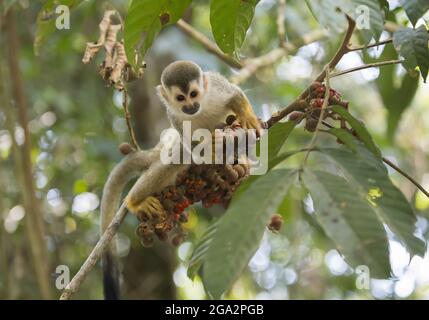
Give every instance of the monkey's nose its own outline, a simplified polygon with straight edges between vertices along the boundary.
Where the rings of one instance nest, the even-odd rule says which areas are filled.
[[[192,105],[186,106],[183,106],[182,111],[187,114],[191,115],[196,113],[199,109],[200,106],[199,103],[195,103]]]

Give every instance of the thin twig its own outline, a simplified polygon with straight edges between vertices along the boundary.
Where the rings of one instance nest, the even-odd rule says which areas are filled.
[[[116,213],[115,216],[108,226],[106,230],[79,270],[70,282],[66,287],[61,295],[60,300],[67,300],[71,299],[72,295],[76,293],[79,289],[82,282],[85,278],[88,273],[92,270],[107,248],[109,243],[117,232],[122,222],[126,216],[128,212],[125,205],[123,203]]]
[[[286,0],[278,0],[278,4],[277,23],[277,29],[279,41],[279,47],[284,48],[286,43],[285,36],[286,36],[284,20],[285,20],[285,16]]]
[[[320,125],[322,124],[325,112],[325,109],[328,107],[330,94],[330,68],[328,64],[325,68],[326,77],[325,80],[325,94],[323,103],[321,109],[320,114],[318,118],[316,128],[309,146],[308,149],[311,150],[315,147],[317,140],[318,135],[319,133]],[[303,167],[306,165],[310,152],[309,150],[306,154],[301,167]]]
[[[359,46],[354,47],[350,47],[348,48],[349,52],[358,51],[370,48],[377,47],[383,45],[388,44],[393,42],[393,40],[394,39],[390,38],[389,39],[381,41],[371,44]]]
[[[322,39],[327,36],[327,32],[324,30],[316,30],[304,35],[298,40],[295,42],[288,42],[284,44],[284,47],[276,48],[258,57],[246,60],[244,65],[239,72],[231,77],[231,81],[235,84],[239,84],[245,81],[255,74],[261,69],[271,66],[275,64],[283,58],[288,55],[292,53],[297,51],[299,47],[309,44]]]
[[[347,74],[353,72],[370,68],[380,67],[382,66],[398,64],[402,63],[404,61],[401,59],[397,59],[399,60],[393,60],[378,62],[368,64],[352,68],[341,71],[340,72],[332,73],[330,77],[332,78],[335,77]]]
[[[132,144],[136,150],[139,150],[139,148],[131,122],[131,116],[128,107],[128,93],[126,88],[125,87],[122,89],[123,99],[123,105],[124,115],[128,129]]]
[[[388,165],[402,175],[412,183],[423,193],[429,198],[429,192],[426,190],[425,190],[423,186],[419,184],[416,180],[404,171],[389,160],[387,158],[383,157],[382,160]]]
[[[354,30],[356,25],[354,20],[347,16],[348,24],[348,28],[345,34],[342,42],[339,48],[336,53],[330,61],[328,65],[329,69],[330,70],[334,69],[338,63],[345,54],[349,52],[348,46]],[[268,128],[270,127],[285,117],[293,111],[295,111],[294,106],[296,106],[300,100],[307,98],[310,92],[311,86],[308,86],[300,95],[299,97],[292,102],[286,107],[272,115],[270,119],[267,122]],[[316,78],[313,82],[321,82],[325,79],[326,75],[326,67]]]
[[[190,37],[201,44],[206,50],[215,55],[221,60],[230,66],[236,68],[242,68],[244,64],[234,59],[230,56],[222,52],[213,41],[212,41],[202,33],[195,29],[190,25],[186,22],[181,19],[177,22],[177,26],[185,33]]]

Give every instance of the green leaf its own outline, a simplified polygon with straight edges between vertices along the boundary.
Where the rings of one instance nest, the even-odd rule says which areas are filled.
[[[285,169],[277,169],[272,171],[256,180],[237,200],[232,203],[227,211],[220,219],[217,229],[206,253],[203,268],[203,280],[207,293],[214,298],[219,298],[225,291],[229,289],[247,265],[249,261],[256,251],[262,238],[267,222],[282,201],[296,177],[296,172]]]
[[[406,28],[400,29],[393,34],[393,43],[396,50],[404,59],[403,66],[408,69],[414,70],[418,67],[425,82],[428,74],[429,66],[429,50],[428,46],[429,40],[429,35],[425,27],[423,25],[416,29]]]
[[[332,128],[326,131],[336,137],[349,148],[352,152],[357,152],[357,148],[356,144],[358,143],[358,140],[351,134],[346,130],[341,128]]]
[[[124,44],[127,58],[134,67],[141,63],[140,58],[144,56],[158,34],[164,26],[172,24],[179,20],[189,5],[192,0],[133,0],[129,8],[124,27]]]
[[[316,218],[326,233],[336,244],[339,251],[343,254],[346,261],[353,266],[364,265],[369,266],[371,277],[382,278],[386,278],[390,276],[390,269],[388,243],[386,233],[373,208],[367,200],[355,190],[354,186],[349,183],[343,178],[331,174],[326,172],[305,170],[302,175],[302,179],[306,188],[308,189],[313,200]]]
[[[292,121],[286,122],[278,122],[268,130],[268,170],[270,170],[275,166],[284,160],[301,151],[282,152],[280,155],[279,153],[286,141],[295,127],[296,123]],[[242,182],[239,187],[234,194],[233,201],[239,197],[249,186],[261,176],[259,175],[252,175]],[[258,154],[260,149],[260,140],[258,140],[257,146]]]
[[[228,54],[233,54],[241,47],[245,39],[246,33],[250,26],[254,15],[255,8],[260,0],[211,0],[210,13],[210,22],[214,39],[222,51]]]
[[[192,279],[197,275],[200,269],[204,259],[207,251],[212,240],[213,236],[216,232],[218,224],[218,219],[208,227],[198,241],[192,253],[189,263],[187,273],[188,277]]]
[[[53,33],[57,30],[55,26],[55,20],[57,17],[55,10],[58,5],[64,5],[72,9],[76,7],[84,1],[82,0],[47,0],[44,4],[37,16],[36,25],[36,30],[35,37],[33,45],[35,55],[39,55],[40,49],[47,37]]]
[[[346,110],[340,106],[332,106],[332,110],[341,115],[349,124],[355,131],[356,133],[365,145],[373,154],[377,156],[377,158],[381,158],[381,153],[379,149],[375,144],[371,136],[365,127],[363,123],[355,118]]]
[[[378,40],[384,28],[384,22],[379,1],[369,0],[306,0],[307,4],[315,17],[321,25],[336,32],[342,32],[347,26],[347,20],[344,14],[347,14],[356,20],[357,24],[357,29],[362,31],[367,43],[373,37]],[[368,22],[364,21],[368,18]]]
[[[368,43],[371,39],[372,35],[376,41],[380,38],[380,36],[384,29],[384,19],[382,14],[382,10],[379,2],[372,0],[351,0],[355,6],[355,15],[351,15],[356,18],[357,25],[357,29],[361,31],[366,39]],[[369,30],[363,27],[367,27],[364,22],[361,29],[360,24],[365,18],[369,18],[368,27],[369,25]],[[365,8],[364,11],[359,11],[360,8]],[[367,7],[368,11],[366,11]]]
[[[418,72],[406,72],[399,80],[396,70],[398,66],[394,65],[387,65],[380,69],[380,74],[376,81],[377,86],[385,108],[388,110],[388,122],[387,135],[389,139],[392,139],[403,113],[410,105],[417,91],[419,81]],[[399,58],[393,46],[386,46],[380,58],[381,61],[395,60]],[[374,59],[366,58],[366,63],[374,62]]]
[[[280,150],[291,133],[295,127],[296,123],[292,121],[285,122],[278,122],[268,130],[268,155],[269,159],[274,159],[278,154]]]
[[[307,5],[312,13],[315,19],[324,27],[335,32],[343,32],[347,25],[347,20],[344,14],[344,7],[347,13],[351,8],[351,4],[349,0],[345,1],[335,0],[306,0]]]
[[[382,162],[376,158],[364,148],[359,148],[358,152],[354,153],[344,149],[334,148],[328,148],[319,150],[327,155],[337,163],[344,171],[351,181],[355,181],[356,190],[367,195],[368,199],[373,205],[380,218],[401,241],[412,255],[418,255],[423,256],[425,252],[425,242],[414,236],[415,226],[417,220],[412,208],[405,197],[399,189],[394,186],[389,177],[386,169]]]
[[[429,1],[427,0],[400,0],[400,3],[406,12],[407,15],[414,27],[419,18],[421,18],[429,9]]]

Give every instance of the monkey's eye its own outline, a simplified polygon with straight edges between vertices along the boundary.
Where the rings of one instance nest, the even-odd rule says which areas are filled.
[[[184,101],[185,100],[185,96],[183,95],[179,95],[176,97],[177,101]]]
[[[191,97],[194,98],[198,95],[198,92],[196,91],[192,91],[190,94]]]

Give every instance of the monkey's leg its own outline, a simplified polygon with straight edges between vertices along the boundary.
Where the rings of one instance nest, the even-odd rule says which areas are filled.
[[[177,175],[187,169],[190,165],[176,164],[169,164],[165,165],[159,162],[149,168],[137,181],[126,198],[125,201],[128,210],[142,219],[160,219],[165,212],[159,200],[152,196],[155,193],[159,192],[166,187],[170,185],[174,185],[176,180]]]

